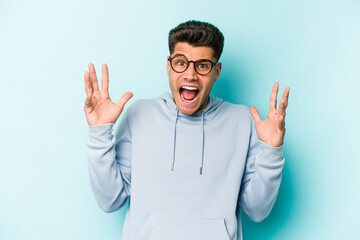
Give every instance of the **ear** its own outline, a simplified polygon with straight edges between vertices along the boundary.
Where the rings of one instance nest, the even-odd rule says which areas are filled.
[[[170,67],[171,69],[169,58],[168,60],[169,56],[168,55],[167,60],[167,73],[169,76],[170,73],[170,69],[171,71]]]
[[[219,78],[222,66],[222,63],[220,62],[214,67],[216,67],[215,72],[215,81],[214,81],[215,83],[218,79]]]

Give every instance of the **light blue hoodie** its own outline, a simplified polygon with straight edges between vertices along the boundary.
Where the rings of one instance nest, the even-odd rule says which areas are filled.
[[[226,102],[211,95],[206,107],[190,116],[182,114],[174,103],[172,94],[166,93],[159,98],[151,100],[139,100],[132,104],[121,117],[121,122],[115,134],[111,134],[114,123],[89,126],[89,138],[87,143],[88,163],[91,187],[100,208],[106,212],[115,211],[124,206],[129,198],[130,203],[126,213],[122,240],[242,240],[240,209],[252,220],[261,221],[269,214],[276,199],[281,180],[281,173],[284,163],[282,146],[277,148],[268,145],[258,139],[253,120],[247,107]]]

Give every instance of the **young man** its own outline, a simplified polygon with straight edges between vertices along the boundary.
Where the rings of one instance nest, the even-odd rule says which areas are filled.
[[[89,63],[89,72],[85,72],[85,88],[87,95],[85,111],[89,127],[89,136],[87,148],[91,187],[100,208],[107,212],[115,211],[123,207],[129,198],[130,204],[127,210],[122,239],[127,240],[149,239],[154,240],[202,240],[242,239],[240,209],[250,218],[255,221],[261,221],[268,215],[276,199],[281,180],[281,174],[284,163],[283,153],[283,142],[285,131],[285,111],[288,102],[289,88],[285,89],[278,110],[276,106],[278,83],[274,85],[270,101],[270,109],[267,119],[262,122],[256,109],[229,103],[210,95],[214,83],[219,77],[222,65],[218,62],[223,48],[224,39],[222,33],[212,24],[195,21],[187,21],[169,32],[169,44],[170,56],[167,62],[167,67],[171,92],[152,100],[140,100],[133,103],[122,117],[120,125],[115,134],[112,134],[112,127],[120,115],[126,102],[132,97],[132,93],[125,93],[117,103],[111,102],[108,92],[108,71],[105,63],[102,68],[103,73],[101,90],[99,90],[94,66]]]

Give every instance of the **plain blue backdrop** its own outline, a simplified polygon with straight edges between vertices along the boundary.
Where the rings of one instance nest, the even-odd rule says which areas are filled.
[[[0,3],[0,174],[0,239],[120,239],[126,207],[112,214],[103,213],[97,205],[90,188],[85,147],[88,135],[88,128],[83,108],[86,96],[83,76],[89,62],[94,63],[99,74],[102,62],[108,64],[110,76],[110,97],[116,102],[125,91],[133,91],[134,97],[129,103],[141,98],[155,98],[169,89],[166,67],[168,53],[167,38],[169,30],[181,22],[191,19],[208,21],[219,27],[225,36],[225,46],[221,60],[223,67],[219,81],[214,85],[213,94],[228,101],[257,107],[262,117],[266,117],[273,82],[280,81],[280,93],[287,85],[291,88],[286,120],[285,154],[286,162],[278,199],[269,217],[261,223],[254,223],[243,216],[244,239],[360,239],[359,217],[360,187],[359,127],[360,79],[360,2],[356,0],[332,1],[161,1],[90,1],[80,0],[51,1],[45,0],[23,1],[1,1]]]

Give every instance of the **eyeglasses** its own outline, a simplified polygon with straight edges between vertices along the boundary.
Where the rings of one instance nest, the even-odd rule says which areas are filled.
[[[196,61],[189,61],[185,56],[179,55],[181,56],[176,55],[172,58],[168,58],[169,62],[170,60],[170,65],[173,70],[178,73],[181,73],[187,70],[191,62],[194,64],[194,68],[196,72],[200,75],[206,75],[210,73],[214,65],[217,65],[217,63],[213,63],[213,62],[207,59],[200,59]]]

